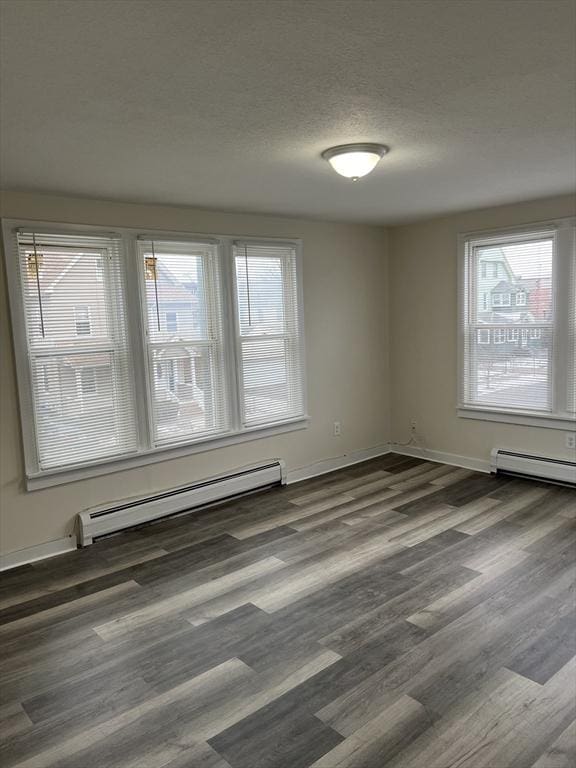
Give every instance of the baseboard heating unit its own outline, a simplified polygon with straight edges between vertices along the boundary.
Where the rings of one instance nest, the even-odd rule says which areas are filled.
[[[493,473],[501,473],[524,477],[572,486],[576,488],[576,461],[572,461],[525,454],[499,449],[493,449],[491,453],[491,469]]]
[[[85,510],[78,515],[79,546],[86,546],[92,543],[94,539],[131,527],[195,509],[247,493],[286,483],[286,472],[283,460],[276,459],[261,465],[242,468],[221,476],[204,480],[141,498],[123,501],[117,504]]]

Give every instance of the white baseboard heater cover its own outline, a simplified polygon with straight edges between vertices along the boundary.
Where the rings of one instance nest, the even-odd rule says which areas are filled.
[[[123,501],[116,504],[86,510],[78,514],[79,546],[86,546],[92,543],[95,538],[116,532],[131,527],[183,512],[188,511],[246,493],[286,482],[286,471],[284,462],[278,458],[265,464],[238,469],[226,475],[207,479],[142,498]]]
[[[493,473],[503,473],[529,477],[535,479],[564,484],[576,487],[576,461],[550,458],[519,453],[501,449],[493,449],[491,453],[491,468]]]

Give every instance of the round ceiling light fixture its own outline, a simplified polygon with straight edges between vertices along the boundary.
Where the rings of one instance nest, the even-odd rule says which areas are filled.
[[[379,161],[390,149],[385,145],[373,143],[359,143],[342,145],[327,149],[322,153],[322,157],[329,162],[332,167],[337,173],[354,181],[370,173],[375,167]]]

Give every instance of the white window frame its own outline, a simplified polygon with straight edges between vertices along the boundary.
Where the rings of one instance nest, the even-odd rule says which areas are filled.
[[[144,466],[193,454],[307,428],[310,421],[307,408],[307,382],[305,360],[305,335],[304,331],[302,241],[298,238],[248,237],[236,234],[203,233],[114,227],[114,234],[123,238],[125,262],[126,287],[125,306],[135,373],[134,380],[139,439],[137,452],[128,456],[87,462],[60,469],[39,470],[32,402],[32,383],[26,336],[18,250],[15,233],[19,230],[71,235],[110,235],[110,228],[17,219],[2,219],[2,227],[20,408],[25,470],[25,486],[29,491]],[[150,403],[148,361],[146,351],[146,330],[141,281],[132,278],[142,273],[143,267],[138,256],[137,243],[137,239],[168,240],[216,243],[220,256],[223,300],[223,323],[225,330],[226,369],[231,391],[231,430],[224,435],[203,437],[174,445],[153,447],[149,407]],[[235,337],[236,299],[234,289],[233,242],[238,241],[287,245],[294,248],[296,259],[297,303],[303,394],[303,414],[296,417],[256,426],[243,428],[241,424],[238,387],[239,367]]]
[[[576,433],[576,416],[568,411],[569,394],[567,389],[569,366],[576,366],[576,356],[569,321],[563,322],[558,318],[569,317],[571,287],[576,276],[576,218],[570,217],[494,230],[469,232],[458,235],[458,284],[459,288],[458,327],[458,401],[456,412],[459,417],[487,421],[491,421],[572,431]],[[493,406],[468,405],[464,400],[466,353],[466,322],[469,304],[468,288],[470,284],[470,243],[477,245],[484,239],[488,242],[499,237],[513,241],[530,240],[535,233],[547,233],[556,235],[556,257],[554,265],[552,293],[555,310],[552,385],[552,407],[550,411],[540,412]]]

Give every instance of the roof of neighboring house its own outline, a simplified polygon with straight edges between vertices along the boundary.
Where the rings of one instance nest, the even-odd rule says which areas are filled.
[[[523,291],[529,293],[538,289],[551,289],[552,284],[551,277],[545,277],[541,278],[519,278],[514,282],[503,280],[498,283],[492,290],[493,293],[507,293]]]
[[[162,261],[157,260],[157,283],[160,303],[164,303],[167,301],[184,301],[197,300],[197,284],[193,281],[189,279],[185,282],[178,279]],[[153,280],[147,280],[147,288],[153,287]]]
[[[40,287],[43,293],[51,293],[66,275],[77,263],[82,261],[83,257],[81,253],[52,250],[48,253],[43,251],[38,253]],[[175,300],[179,299],[188,301],[192,298],[196,298],[196,292],[197,284],[191,280],[184,283],[178,280],[164,264],[158,263],[158,282],[161,287],[161,299]],[[32,248],[26,248],[26,257],[33,257],[34,253]]]
[[[39,277],[41,289],[47,292],[52,290],[80,257],[77,253],[63,252],[52,251],[48,253],[42,251],[38,253],[39,271]],[[32,265],[34,262],[34,252],[32,248],[26,248],[26,255]]]
[[[512,283],[508,280],[501,280],[492,289],[492,293],[512,293],[512,291],[518,291],[523,290],[514,283]]]
[[[519,278],[516,283],[521,286],[525,290],[529,292],[537,289],[542,288],[551,289],[552,285],[552,281],[550,276],[539,278]]]

